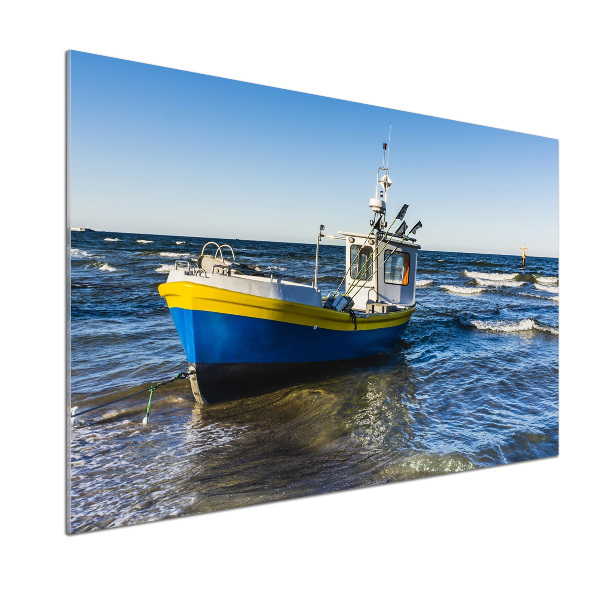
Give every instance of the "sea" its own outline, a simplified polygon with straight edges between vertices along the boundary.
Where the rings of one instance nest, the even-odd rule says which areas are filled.
[[[260,395],[206,405],[196,404],[187,380],[176,380],[153,390],[148,422],[143,424],[149,403],[149,388],[187,370],[187,361],[165,301],[156,290],[179,260],[194,262],[209,239],[176,236],[90,231],[70,233],[70,401],[76,415],[68,418],[69,501],[68,526],[73,534],[286,499],[364,487],[554,456],[558,454],[558,405],[559,283],[557,258],[528,257],[525,269],[517,256],[420,250],[418,258],[417,307],[403,338],[391,352],[327,373],[299,372],[293,381]],[[215,240],[232,246],[236,259],[295,282],[310,283],[314,278],[315,244],[237,240]],[[336,289],[345,271],[344,247],[322,244],[319,254],[319,287],[324,295]]]

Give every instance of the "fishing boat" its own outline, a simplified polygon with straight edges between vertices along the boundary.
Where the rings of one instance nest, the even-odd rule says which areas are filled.
[[[205,244],[197,261],[177,261],[158,291],[165,298],[187,357],[192,390],[197,402],[208,402],[221,399],[224,391],[232,386],[247,390],[249,382],[277,380],[287,374],[364,358],[387,352],[397,344],[416,308],[415,295],[418,251],[420,247],[412,236],[421,225],[420,220],[409,232],[404,218],[409,205],[403,206],[388,227],[386,220],[388,191],[392,183],[389,173],[388,144],[383,143],[383,165],[378,168],[375,195],[368,203],[373,212],[368,234],[339,231],[337,235],[326,234],[322,224],[317,237],[314,278],[312,285],[295,282],[238,260],[232,246],[211,241]],[[319,245],[324,238],[345,240],[346,270],[337,291],[323,296],[318,283]]]

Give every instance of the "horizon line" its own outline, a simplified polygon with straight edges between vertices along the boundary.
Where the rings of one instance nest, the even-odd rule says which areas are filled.
[[[96,230],[88,228],[92,233],[118,233],[132,235],[150,235],[166,237],[178,237],[196,239],[196,238],[205,239],[213,239],[231,241],[237,241],[260,242],[305,245],[316,245],[316,242],[298,242],[271,240],[265,240],[246,238],[222,237],[196,236],[176,234],[161,234],[146,232],[139,232],[110,230]],[[472,252],[457,250],[442,250],[424,249],[421,247],[419,251],[424,252],[458,253],[463,254],[485,254],[495,256],[512,256],[520,257],[520,254],[510,254],[479,251],[481,252]],[[529,254],[525,257],[530,258],[546,258],[559,260],[559,256],[538,256]],[[345,243],[321,242],[322,245],[345,247]],[[69,226],[69,233],[87,233],[84,231],[72,230]]]

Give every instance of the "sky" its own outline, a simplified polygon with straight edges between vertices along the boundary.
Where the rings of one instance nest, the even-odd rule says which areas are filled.
[[[393,184],[388,193],[388,224],[404,203],[410,205],[406,217],[409,228],[420,220],[424,226],[416,234],[422,249],[517,255],[525,242],[529,255],[558,257],[558,140],[203,75],[84,53],[69,52],[69,225],[104,231],[315,243],[321,223],[329,234],[345,231],[368,233],[372,213],[367,204],[375,194],[376,178],[390,130],[389,167]]]

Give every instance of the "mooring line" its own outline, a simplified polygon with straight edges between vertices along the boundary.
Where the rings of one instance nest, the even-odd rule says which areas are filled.
[[[157,388],[163,386],[180,379],[185,379],[189,377],[190,373],[188,372],[181,372],[170,379],[134,393],[110,401],[97,406],[91,407],[85,410],[77,411],[77,406],[71,408],[71,423],[73,419],[89,412],[100,409],[115,403],[149,391],[150,395],[143,424],[147,424],[149,415],[153,391]]]

